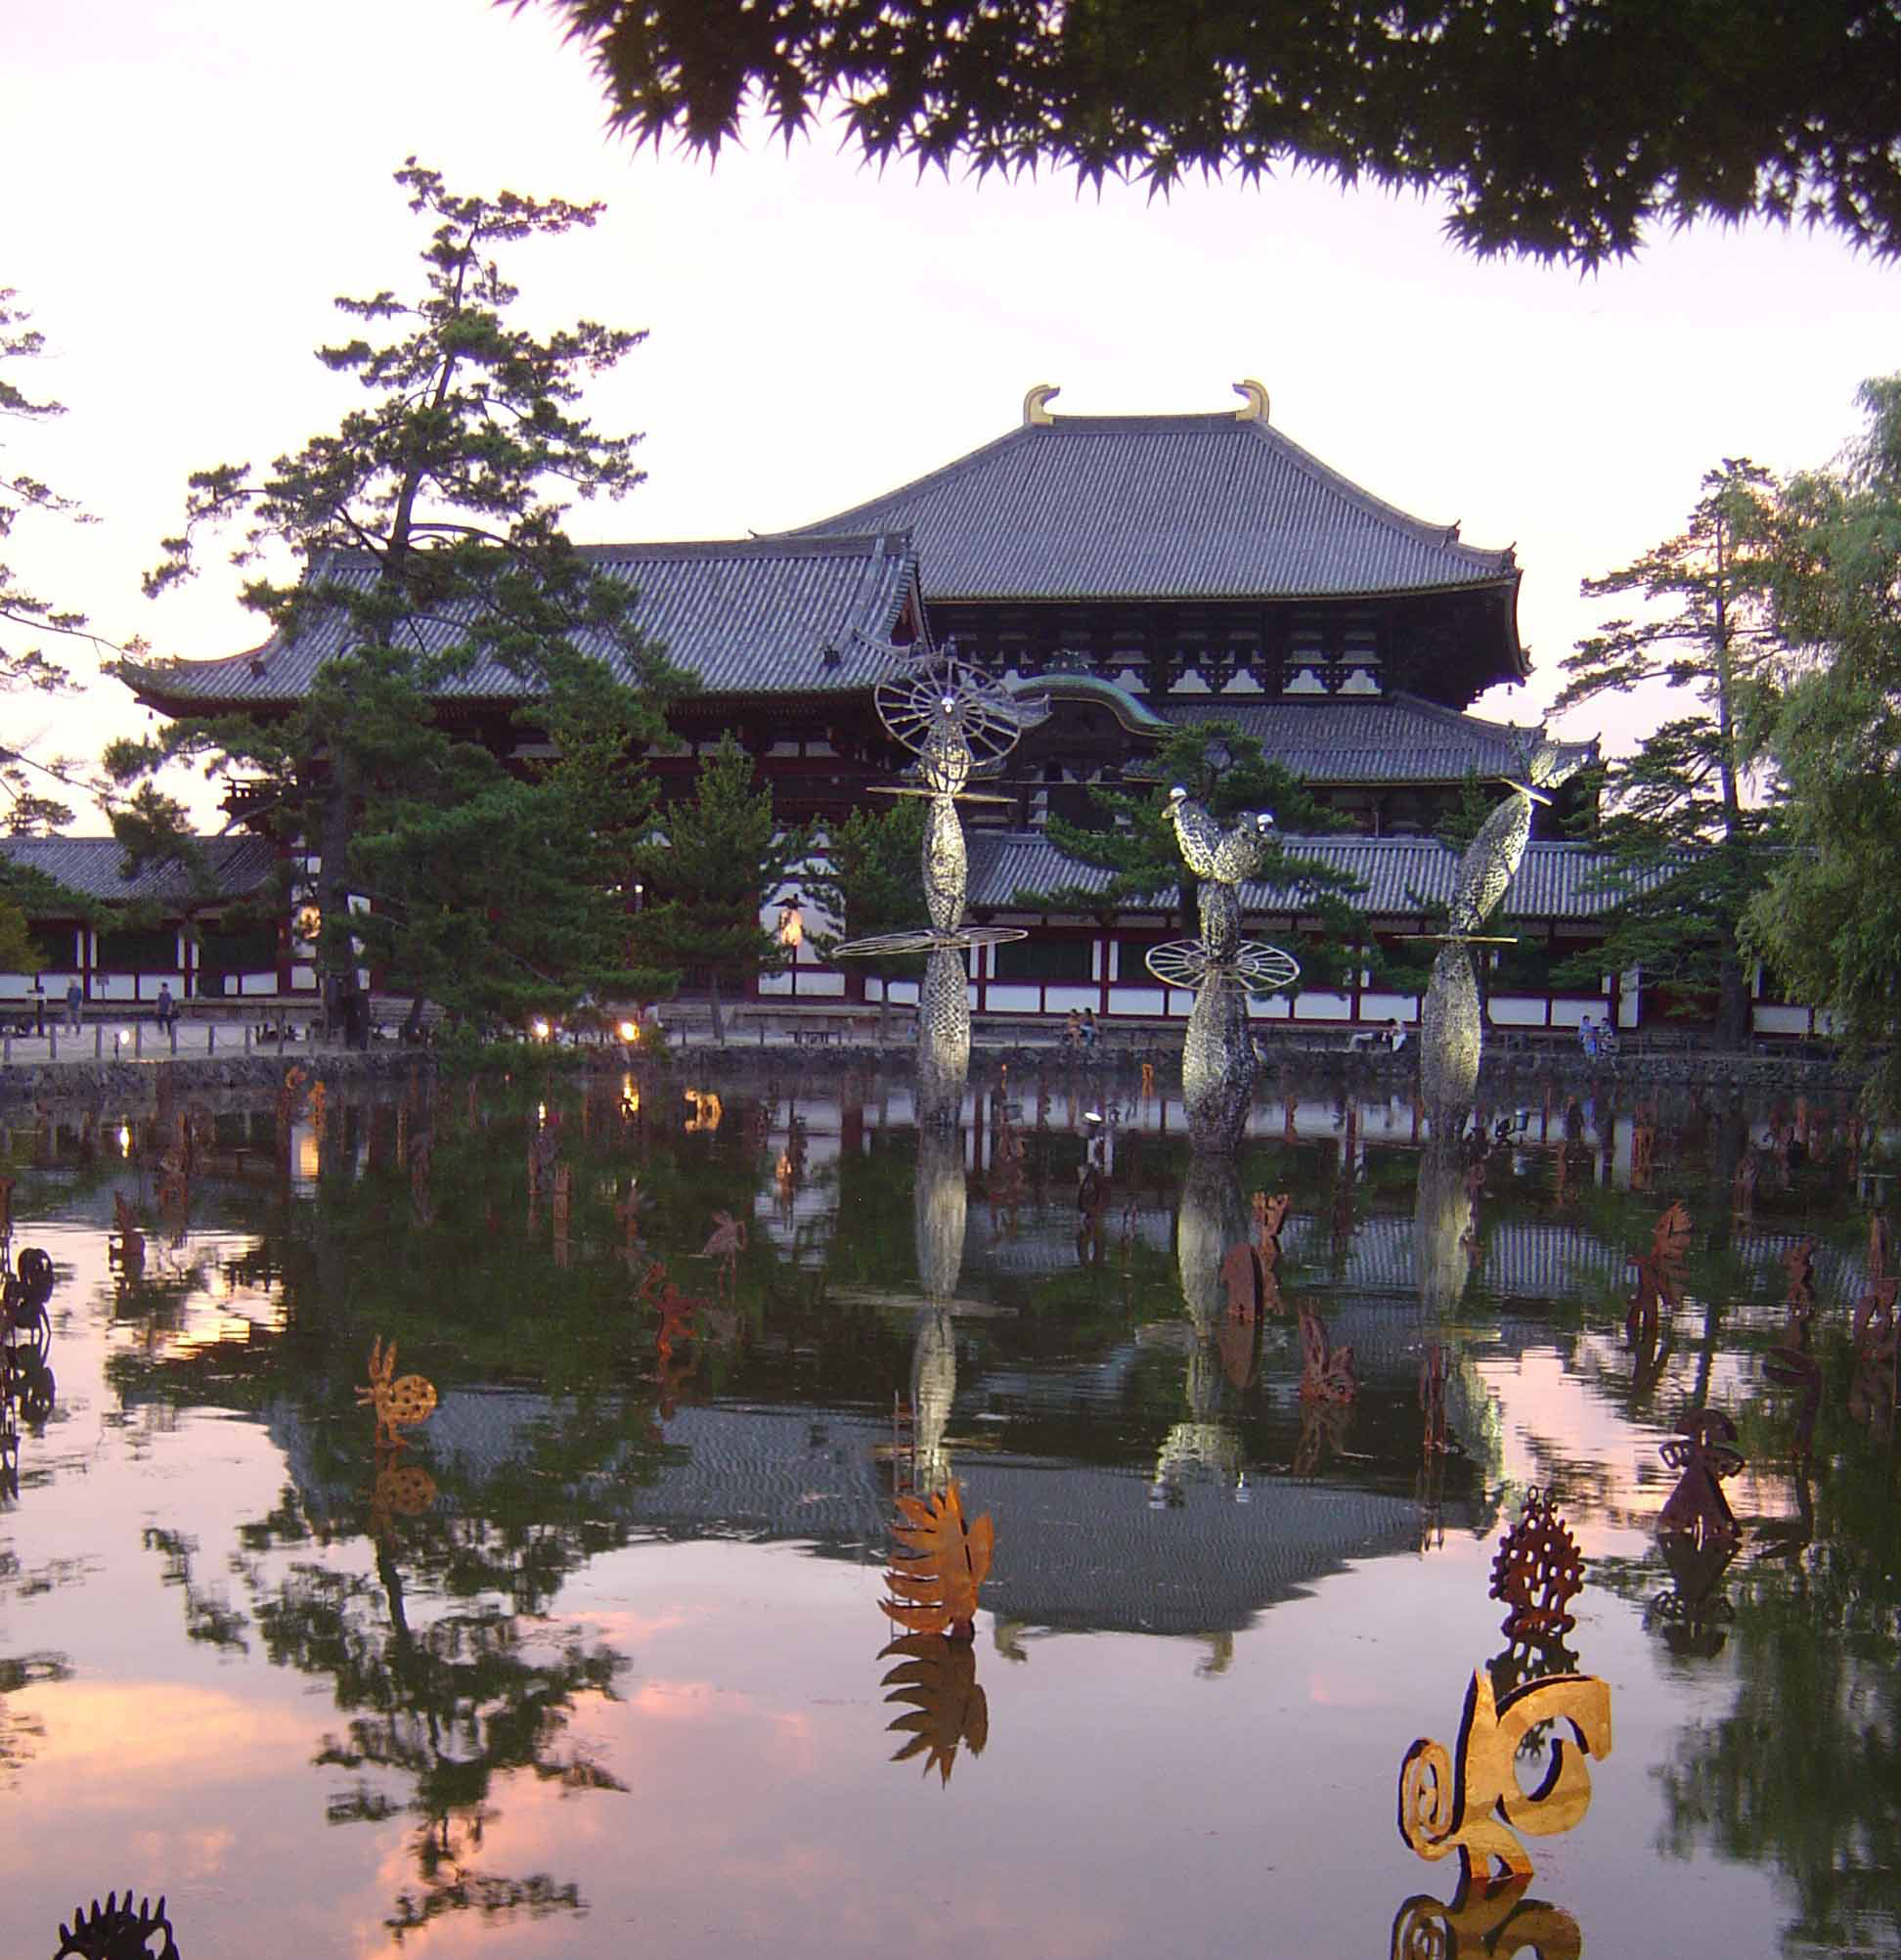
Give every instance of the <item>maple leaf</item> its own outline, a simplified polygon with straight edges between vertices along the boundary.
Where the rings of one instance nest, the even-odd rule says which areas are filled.
[[[988,1707],[986,1694],[976,1679],[975,1652],[971,1643],[938,1634],[910,1633],[896,1638],[879,1654],[880,1661],[900,1654],[906,1659],[884,1675],[880,1685],[895,1689],[884,1698],[888,1704],[907,1704],[912,1712],[899,1715],[888,1724],[889,1733],[906,1733],[910,1738],[890,1760],[903,1762],[925,1754],[924,1774],[937,1767],[943,1784],[948,1784],[960,1744],[968,1747],[972,1756],[980,1756],[988,1740]]]
[[[981,1585],[990,1568],[994,1546],[994,1524],[988,1513],[965,1525],[958,1483],[952,1478],[943,1495],[926,1500],[905,1494],[898,1497],[901,1519],[892,1529],[903,1549],[893,1550],[887,1583],[895,1598],[879,1602],[887,1615],[913,1633],[950,1634],[966,1641],[972,1637]]]

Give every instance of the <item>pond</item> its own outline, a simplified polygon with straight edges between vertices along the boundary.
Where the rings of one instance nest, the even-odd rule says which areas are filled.
[[[42,1249],[51,1282],[19,1290],[0,1559],[0,1896],[9,1953],[54,1953],[75,1908],[116,1887],[165,1901],[180,1955],[811,1955],[1502,1954],[1901,1952],[1901,1542],[1893,1494],[1893,1361],[1858,1359],[1850,1322],[1886,1252],[1870,1225],[1893,1159],[1837,1099],[1745,1109],[1690,1092],[1487,1112],[1502,1134],[1479,1162],[1428,1158],[1412,1106],[1274,1083],[1230,1175],[1189,1162],[1180,1111],[1138,1078],[985,1081],[957,1134],[917,1133],[905,1079],[807,1073],[705,1083],[661,1072],[505,1087],[430,1081],[378,1098],[290,1082],[274,1109],[181,1107],[161,1121],[80,1111],[4,1133],[14,1254]],[[953,1479],[972,1539],[995,1535],[967,1639],[906,1630],[886,1615],[898,1496],[941,1500]],[[1506,1626],[1507,1533],[1564,1626]],[[926,1606],[965,1581],[934,1566]]]

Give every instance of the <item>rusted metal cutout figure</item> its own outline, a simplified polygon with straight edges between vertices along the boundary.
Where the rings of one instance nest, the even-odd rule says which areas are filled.
[[[1658,1535],[1684,1535],[1699,1544],[1710,1539],[1735,1540],[1741,1532],[1720,1486],[1744,1467],[1746,1459],[1735,1447],[1737,1430],[1730,1418],[1718,1410],[1699,1410],[1686,1415],[1679,1425],[1679,1436],[1659,1447],[1665,1465],[1680,1472],[1679,1481],[1658,1516]]]
[[[130,1888],[122,1897],[111,1892],[103,1907],[95,1896],[88,1911],[75,1907],[70,1924],[63,1922],[59,1930],[60,1943],[54,1960],[181,1960],[162,1893],[155,1905],[149,1896],[141,1899],[135,1909]]]
[[[1527,1880],[1533,1868],[1520,1836],[1551,1836],[1571,1830],[1585,1815],[1592,1798],[1588,1759],[1604,1760],[1612,1751],[1611,1689],[1602,1678],[1569,1674],[1549,1676],[1527,1683],[1496,1701],[1488,1669],[1474,1670],[1454,1757],[1438,1742],[1424,1737],[1413,1744],[1402,1760],[1398,1788],[1398,1824],[1402,1839],[1420,1857],[1437,1861],[1456,1851],[1461,1861],[1461,1895],[1474,1881]],[[1552,1737],[1548,1769],[1536,1789],[1526,1793],[1516,1775],[1515,1758],[1532,1730],[1559,1722],[1570,1731]]]
[[[1509,1606],[1500,1629],[1512,1640],[1551,1638],[1569,1631],[1576,1625],[1569,1604],[1582,1588],[1584,1564],[1575,1540],[1553,1502],[1535,1487],[1526,1493],[1520,1520],[1503,1536],[1492,1567],[1490,1595]]]
[[[378,1337],[374,1340],[369,1361],[369,1384],[356,1390],[358,1403],[375,1407],[378,1446],[391,1447],[401,1443],[400,1429],[418,1425],[428,1418],[438,1404],[435,1385],[418,1373],[395,1378],[396,1345],[391,1341],[386,1350]]]

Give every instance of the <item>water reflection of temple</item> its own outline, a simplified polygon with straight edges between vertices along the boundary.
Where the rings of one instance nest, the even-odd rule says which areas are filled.
[[[895,1291],[875,1308],[888,1349],[906,1357],[878,1380],[814,1386],[762,1355],[729,1393],[666,1411],[660,1444],[638,1388],[608,1385],[589,1417],[631,1438],[597,1454],[561,1501],[629,1538],[727,1537],[806,1544],[821,1556],[875,1559],[889,1513],[890,1395],[908,1391],[929,1480],[955,1468],[975,1506],[999,1517],[998,1558],[986,1597],[1003,1619],[1037,1625],[1200,1633],[1228,1632],[1350,1561],[1418,1551],[1421,1349],[1432,1326],[1452,1331],[1447,1420],[1458,1449],[1435,1514],[1444,1530],[1484,1532],[1512,1484],[1559,1480],[1579,1522],[1643,1522],[1668,1490],[1654,1448],[1690,1393],[1741,1400],[1756,1387],[1747,1355],[1699,1351],[1699,1303],[1689,1303],[1649,1406],[1633,1403],[1630,1358],[1613,1331],[1579,1330],[1571,1314],[1580,1293],[1610,1300],[1625,1282],[1627,1248],[1613,1225],[1521,1204],[1420,1210],[1409,1107],[1395,1102],[1350,1113],[1320,1098],[1272,1108],[1274,1137],[1351,1161],[1359,1181],[1346,1229],[1325,1196],[1297,1205],[1282,1229],[1284,1289],[1319,1308],[1336,1342],[1353,1344],[1362,1383],[1346,1448],[1304,1464],[1299,1344],[1292,1317],[1268,1315],[1236,1379],[1212,1302],[1189,1299],[1181,1270],[1182,1206],[1158,1098],[1110,1125],[1088,1086],[1011,1088],[1017,1122],[1058,1169],[1004,1221],[983,1195],[997,1150],[993,1091],[973,1094],[950,1181],[968,1202],[951,1280]],[[840,1230],[841,1192],[857,1162],[875,1148],[911,1152],[909,1094],[898,1086],[780,1095],[761,1130],[753,1229],[793,1270],[822,1267]],[[574,1405],[527,1389],[449,1387],[429,1430],[428,1456],[459,1500],[479,1515],[484,1493],[549,1477],[546,1438],[560,1433]],[[316,1441],[322,1426],[299,1396],[277,1394],[264,1420],[315,1516],[349,1517],[353,1503]],[[1117,1195],[1100,1269],[1079,1266],[1074,1173],[1093,1152],[1119,1174],[1144,1149],[1156,1177]],[[277,1302],[231,1322],[213,1307],[224,1279],[208,1270],[190,1349],[229,1324],[248,1376],[268,1371]],[[1858,1263],[1825,1246],[1817,1262],[1823,1298],[1853,1298]],[[1789,1233],[1746,1225],[1734,1241],[1743,1264],[1772,1267]],[[1739,1512],[1780,1516],[1787,1496],[1771,1478],[1735,1489]],[[789,1188],[769,1168],[787,1155],[797,1122],[801,1172]],[[918,1237],[915,1283],[950,1256]],[[1752,1324],[1731,1302],[1725,1327]]]

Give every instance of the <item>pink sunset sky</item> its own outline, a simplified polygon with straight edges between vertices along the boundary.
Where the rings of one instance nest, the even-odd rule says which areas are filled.
[[[69,408],[56,423],[5,429],[5,470],[30,468],[87,505],[95,525],[22,524],[8,557],[29,588],[88,612],[102,637],[198,657],[233,652],[263,637],[220,557],[184,593],[147,602],[137,579],[179,519],[187,471],[218,461],[267,458],[332,424],[357,391],[319,368],[310,349],[341,332],[333,295],[412,288],[421,233],[389,179],[412,152],[461,188],[605,200],[597,229],[513,260],[530,318],[550,325],[584,314],[650,334],[592,399],[599,426],[642,429],[648,481],[622,506],[578,509],[570,526],[580,539],[715,537],[796,525],[863,500],[1005,432],[1032,382],[1060,383],[1059,413],[1224,410],[1232,380],[1261,379],[1279,427],[1376,494],[1484,547],[1515,543],[1525,571],[1520,624],[1536,665],[1528,687],[1486,695],[1479,712],[1532,721],[1556,693],[1558,661],[1599,618],[1577,582],[1622,563],[1680,525],[1706,468],[1735,455],[1783,470],[1827,461],[1854,430],[1856,383],[1900,366],[1901,275],[1826,234],[1711,227],[1658,238],[1638,260],[1596,274],[1465,256],[1443,240],[1441,207],[1290,175],[1257,189],[1194,184],[1162,202],[1131,187],[1079,195],[1072,179],[1005,183],[872,172],[824,137],[784,150],[764,135],[713,164],[610,139],[595,78],[545,10],[500,11],[479,0],[66,0],[59,7],[12,8],[0,27],[0,87],[9,190],[0,275],[48,338],[47,357],[8,378]],[[0,741],[89,753],[145,717],[79,647],[80,703],[0,699]],[[1582,709],[1565,729],[1625,746],[1658,717],[1656,701]]]

